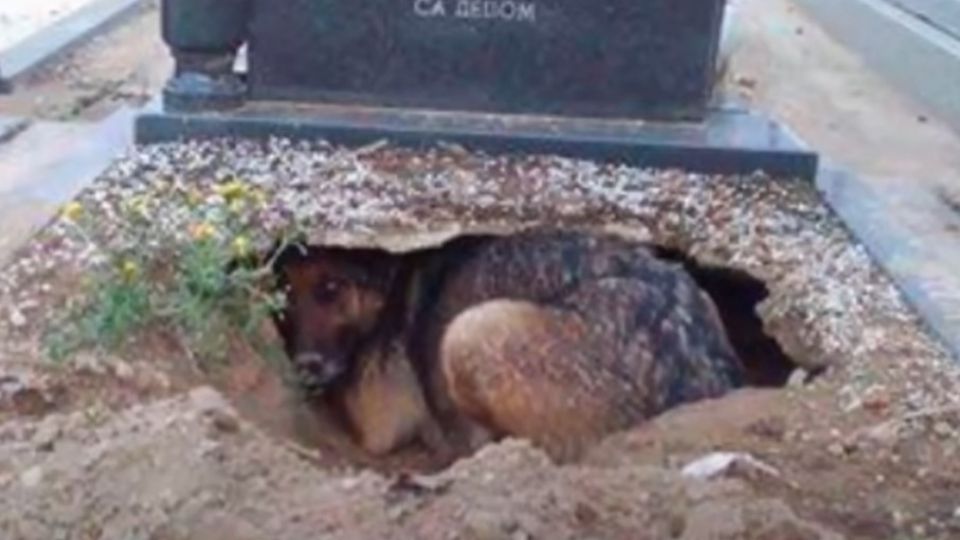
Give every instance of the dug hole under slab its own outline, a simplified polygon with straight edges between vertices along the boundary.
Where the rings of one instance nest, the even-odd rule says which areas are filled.
[[[548,156],[490,157],[453,146],[417,151],[380,145],[351,149],[273,139],[270,143],[212,141],[139,147],[117,162],[77,199],[77,212],[95,217],[91,235],[78,239],[69,220],[54,220],[4,271],[0,283],[0,476],[0,536],[14,538],[277,538],[755,538],[952,538],[959,534],[957,368],[887,278],[808,183],[760,175],[720,176],[649,170]],[[156,253],[168,253],[200,216],[224,210],[223,186],[239,181],[262,195],[239,211],[256,227],[249,242],[264,251],[294,223],[311,233],[310,243],[407,251],[430,247],[463,234],[508,234],[534,226],[560,226],[622,235],[681,256],[700,267],[718,267],[761,283],[767,296],[755,307],[759,322],[796,368],[785,388],[748,388],[712,402],[683,406],[631,431],[611,436],[577,463],[558,465],[521,440],[495,443],[439,472],[414,450],[384,461],[365,456],[300,402],[282,380],[283,367],[261,359],[238,338],[224,366],[200,366],[177,339],[161,328],[146,328],[118,352],[85,351],[54,365],[43,357],[42,335],[84,291],[84,284],[127,230],[124,209],[136,200],[144,239]]]

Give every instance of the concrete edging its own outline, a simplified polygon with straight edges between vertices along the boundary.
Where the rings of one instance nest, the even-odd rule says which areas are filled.
[[[30,121],[26,119],[15,117],[0,116],[0,145],[10,140],[20,132],[28,127],[30,123]]]
[[[74,13],[4,50],[0,50],[0,92],[9,92],[17,79],[21,77],[98,32],[121,20],[139,8],[147,5],[147,0],[98,0],[78,10]]]
[[[956,360],[960,362],[960,276],[955,269],[960,267],[960,252],[949,247],[956,244],[956,235],[948,232],[937,221],[941,204],[934,193],[906,184],[901,189],[887,188],[882,191],[853,174],[838,168],[822,167],[816,182],[822,196],[852,234],[866,249],[875,263],[889,276],[920,319]],[[950,218],[954,226],[960,227],[960,217]]]
[[[956,130],[960,132],[960,41],[950,34],[927,23],[909,11],[883,0],[795,0],[797,4],[813,16],[832,36],[858,53],[868,65],[914,98],[931,108],[934,113]]]

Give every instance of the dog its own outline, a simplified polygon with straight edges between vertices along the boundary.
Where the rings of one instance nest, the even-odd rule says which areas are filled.
[[[402,334],[406,299],[401,284],[410,280],[405,274],[412,268],[403,258],[372,250],[358,250],[292,247],[276,259],[275,268],[281,285],[286,291],[286,308],[275,319],[301,385],[311,397],[331,407],[363,449],[374,455],[382,455],[416,439],[439,452],[442,439],[429,411],[418,378],[406,356],[405,338]]]
[[[487,440],[510,436],[527,438],[558,460],[574,459],[603,436],[635,425],[678,404],[716,397],[742,384],[744,370],[730,344],[712,301],[679,266],[660,260],[641,245],[610,236],[543,229],[500,238],[467,238],[427,253],[406,257],[371,251],[315,250],[298,261],[287,261],[281,272],[288,284],[287,333],[292,358],[306,385],[338,395],[348,420],[368,450],[384,453],[428,432],[444,434],[441,446],[468,450]],[[404,407],[379,400],[400,400]]]

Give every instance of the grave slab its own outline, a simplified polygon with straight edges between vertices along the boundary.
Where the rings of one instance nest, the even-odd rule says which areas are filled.
[[[184,139],[212,139],[225,137],[266,138],[277,136],[295,139],[324,139],[337,144],[360,146],[383,140],[402,146],[427,147],[443,142],[462,144],[467,147],[492,153],[540,153],[658,168],[681,168],[702,173],[750,174],[760,169],[777,176],[811,180],[816,174],[818,158],[784,127],[760,114],[738,109],[714,109],[702,123],[668,123],[594,120],[527,116],[438,112],[328,105],[286,106],[250,104],[242,109],[225,113],[163,113],[155,102],[152,112],[139,115],[136,126],[136,138],[139,143],[163,142]]]

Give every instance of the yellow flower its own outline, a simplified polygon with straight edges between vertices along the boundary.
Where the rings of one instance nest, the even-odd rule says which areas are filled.
[[[82,216],[84,209],[83,205],[77,202],[70,202],[63,207],[61,211],[61,215],[65,220],[73,222],[78,220]]]
[[[190,187],[186,194],[186,198],[187,202],[190,207],[195,207],[199,205],[203,200],[203,195],[200,191],[195,188]]]
[[[142,217],[148,217],[149,203],[147,197],[136,197],[132,202],[131,207],[133,211],[138,215]]]
[[[240,257],[246,257],[250,252],[250,242],[248,238],[242,235],[234,239],[231,246],[235,256]]]
[[[172,175],[165,175],[161,180],[159,187],[159,191],[165,192],[165,193],[182,191],[183,185],[176,176]]]
[[[262,189],[254,189],[251,193],[251,197],[255,204],[259,207],[263,207],[267,202],[267,196],[266,192]]]
[[[242,199],[237,199],[230,201],[228,208],[229,211],[234,214],[239,214],[243,212],[246,206],[246,202]]]
[[[150,198],[146,195],[138,195],[122,202],[121,204],[121,208],[124,213],[140,217],[146,217],[149,207]]]
[[[135,261],[127,260],[122,263],[120,270],[121,275],[124,281],[129,282],[133,281],[139,274],[139,266]]]
[[[233,180],[217,185],[214,189],[216,193],[223,197],[229,202],[246,197],[249,192],[248,186],[243,182],[236,180]]]
[[[190,233],[193,239],[200,241],[207,240],[215,236],[217,231],[215,227],[209,223],[205,222],[202,222],[191,227]]]

